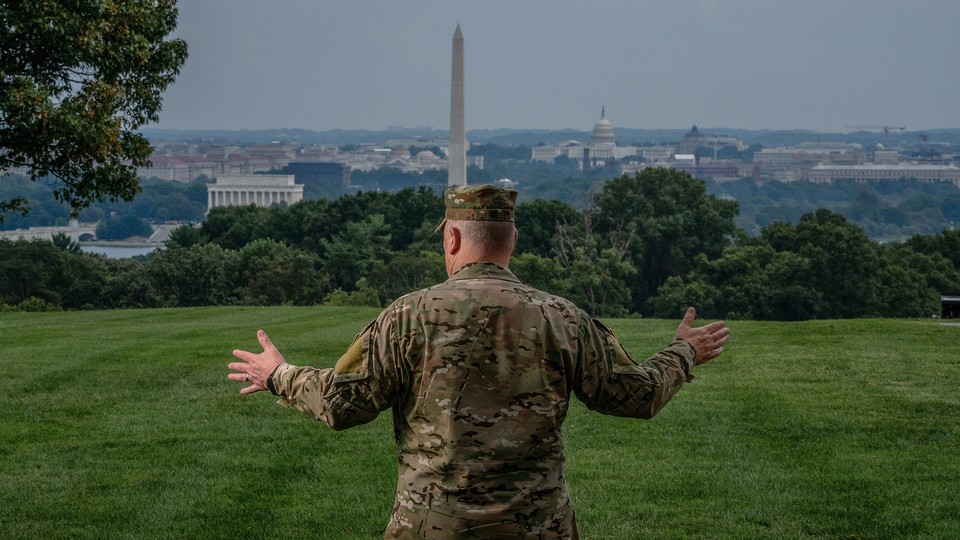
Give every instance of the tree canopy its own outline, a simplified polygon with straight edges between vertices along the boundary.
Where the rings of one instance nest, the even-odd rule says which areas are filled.
[[[1,0],[0,5],[0,173],[5,175],[13,169],[26,169],[32,180],[48,176],[56,180],[55,198],[69,204],[75,214],[96,200],[130,200],[140,191],[136,168],[148,165],[152,145],[137,129],[158,119],[162,92],[173,82],[187,56],[187,44],[179,39],[165,39],[175,29],[178,13],[175,0],[17,0]],[[26,199],[0,200],[0,211],[29,211]]]
[[[864,317],[927,317],[939,313],[940,293],[960,292],[960,231],[946,230],[936,236],[916,236],[903,243],[878,244],[841,214],[825,209],[801,215],[798,224],[776,221],[764,227],[758,237],[747,236],[730,225],[737,211],[736,203],[705,194],[703,184],[684,173],[650,169],[633,176],[609,180],[581,211],[559,201],[529,201],[516,205],[521,240],[509,266],[526,283],[570,299],[596,317],[635,315],[676,318],[691,304],[706,318],[777,320]],[[446,279],[440,236],[433,231],[443,212],[442,198],[432,190],[407,188],[397,193],[367,192],[268,208],[252,206],[214,208],[200,228],[186,225],[174,231],[168,244],[151,255],[130,260],[114,260],[83,252],[69,237],[59,236],[52,241],[0,240],[0,310],[27,310],[216,305],[319,304],[381,306],[402,295]]]

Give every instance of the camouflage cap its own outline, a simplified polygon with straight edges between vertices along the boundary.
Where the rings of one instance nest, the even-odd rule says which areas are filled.
[[[505,189],[489,184],[457,186],[449,188],[444,192],[445,216],[435,230],[438,232],[442,230],[447,220],[507,221],[514,221],[514,207],[518,191]]]

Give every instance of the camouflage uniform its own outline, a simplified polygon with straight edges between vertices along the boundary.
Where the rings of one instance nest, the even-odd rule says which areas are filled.
[[[647,418],[658,412],[690,377],[695,351],[680,339],[642,364],[635,363],[607,328],[565,299],[525,286],[506,268],[490,263],[472,263],[456,271],[446,282],[399,298],[366,327],[332,369],[318,369],[282,364],[274,373],[274,384],[282,402],[339,430],[371,421],[382,411],[392,408],[399,461],[396,500],[384,538],[577,538],[576,523],[565,478],[562,427],[572,393],[593,410],[610,415]]]

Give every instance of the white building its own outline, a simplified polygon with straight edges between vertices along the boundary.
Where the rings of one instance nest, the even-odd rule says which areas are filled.
[[[837,180],[854,180],[859,181],[882,180],[897,180],[903,178],[911,178],[926,182],[949,181],[960,187],[960,168],[952,165],[941,165],[906,163],[898,164],[877,164],[843,165],[819,164],[805,171],[805,178],[812,182],[833,182]]]
[[[267,207],[277,204],[284,204],[289,205],[303,200],[303,185],[295,183],[295,175],[234,175],[217,177],[215,183],[207,186],[208,192],[208,210],[222,206],[243,206],[252,204]]]
[[[539,145],[532,149],[531,160],[552,163],[560,156],[565,156],[578,162],[581,168],[604,167],[610,160],[617,160],[638,154],[638,149],[632,146],[626,147],[620,147],[616,145],[614,129],[611,123],[605,116],[605,108],[602,108],[600,118],[596,123],[592,131],[590,144],[586,145],[576,140],[569,140],[557,145]]]

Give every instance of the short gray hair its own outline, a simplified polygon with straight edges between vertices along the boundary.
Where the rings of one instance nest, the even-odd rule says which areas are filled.
[[[448,220],[447,227],[452,225],[460,230],[463,241],[473,245],[482,246],[488,249],[512,249],[514,240],[515,226],[513,221],[465,220]]]

